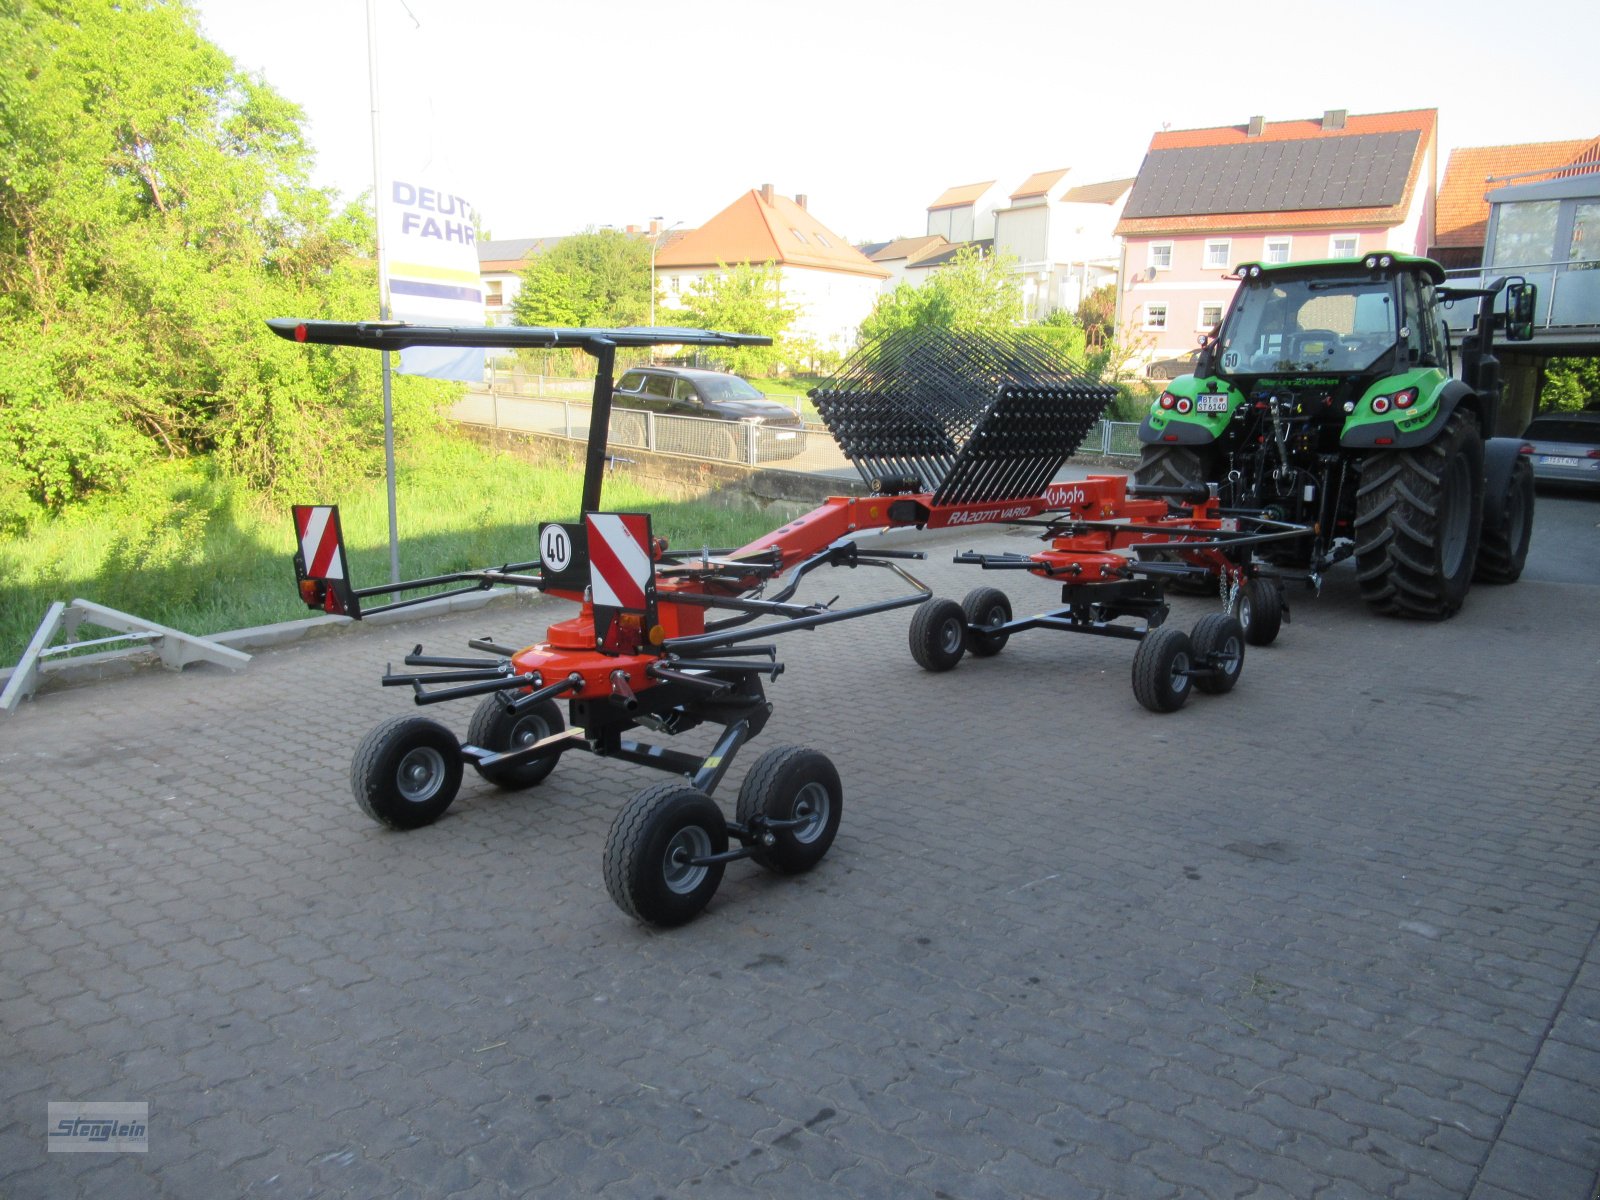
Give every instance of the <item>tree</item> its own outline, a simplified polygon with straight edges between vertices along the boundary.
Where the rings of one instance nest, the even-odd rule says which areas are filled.
[[[267,489],[300,491],[366,469],[382,439],[375,419],[376,357],[353,350],[311,353],[275,338],[262,323],[267,316],[366,318],[377,308],[370,215],[355,210],[334,214],[330,196],[307,186],[310,153],[300,132],[301,112],[260,80],[246,76],[195,30],[193,13],[182,4],[0,0],[0,144],[7,148],[0,195],[0,524],[14,524],[39,506],[55,509],[96,488],[110,488],[151,457],[211,453],[225,470]],[[395,390],[403,428],[430,419],[445,391],[431,381],[405,380]]]
[[[1069,361],[1080,366],[1086,362],[1087,334],[1074,315],[1065,309],[1055,309],[1041,321],[1029,327],[1045,337],[1056,346],[1060,354]]]
[[[1594,401],[1600,401],[1600,358],[1557,358],[1548,359],[1545,369],[1545,382],[1539,394],[1540,411],[1575,411]]]
[[[760,266],[741,264],[731,268],[720,262],[718,272],[700,276],[682,299],[685,309],[671,311],[671,321],[691,328],[767,336],[773,339],[773,346],[720,348],[715,353],[728,369],[742,375],[769,376],[778,364],[804,355],[804,346],[790,343],[783,337],[799,314],[799,308],[784,302],[780,269],[772,262]]]
[[[535,257],[522,275],[521,286],[513,302],[513,318],[520,324],[540,326],[633,326],[647,323],[651,303],[651,249],[649,241],[615,230],[591,230],[566,238]]]
[[[1019,321],[1022,305],[1021,285],[1014,273],[1015,259],[1006,255],[983,255],[977,248],[968,246],[958,251],[949,264],[932,272],[932,278],[918,288],[906,283],[879,297],[872,312],[861,325],[860,336],[864,342],[909,329],[938,328],[969,331],[1013,328]]]

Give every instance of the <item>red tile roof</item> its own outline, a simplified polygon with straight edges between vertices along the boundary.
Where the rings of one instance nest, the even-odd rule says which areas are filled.
[[[656,267],[709,268],[725,265],[777,263],[887,279],[892,273],[865,257],[842,237],[832,232],[796,201],[764,188],[747,192],[700,227],[665,245],[656,253]]]
[[[1406,218],[1435,138],[1437,123],[1437,109],[1423,109],[1379,114],[1348,114],[1341,128],[1326,129],[1321,118],[1264,123],[1260,133],[1252,137],[1246,125],[1157,132],[1150,141],[1149,152],[1315,139],[1332,139],[1363,135],[1417,132],[1416,146],[1402,192],[1395,204],[1378,207],[1309,209],[1123,218],[1114,231],[1121,236],[1142,236],[1220,231],[1243,232],[1288,229],[1399,225]]]
[[[1484,194],[1502,184],[1488,182],[1492,177],[1506,184],[1533,182],[1556,175],[1560,169],[1577,163],[1600,161],[1600,136],[1594,139],[1456,149],[1451,152],[1440,187],[1435,247],[1482,247],[1485,242],[1489,206]],[[1508,176],[1523,176],[1518,179],[1504,179]]]

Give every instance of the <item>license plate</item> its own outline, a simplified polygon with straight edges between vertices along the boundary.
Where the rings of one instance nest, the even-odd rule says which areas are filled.
[[[1583,460],[1573,457],[1542,455],[1538,458],[1540,464],[1575,468],[1584,465]]]
[[[797,435],[793,432],[774,432],[773,437],[777,440],[793,440]]]
[[[1229,398],[1226,394],[1202,394],[1196,398],[1195,407],[1197,412],[1206,413],[1218,413],[1227,411]]]

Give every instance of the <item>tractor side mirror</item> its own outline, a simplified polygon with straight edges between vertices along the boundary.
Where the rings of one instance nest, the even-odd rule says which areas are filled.
[[[1517,281],[1507,286],[1507,313],[1506,336],[1508,341],[1527,341],[1533,339],[1534,333],[1537,285]]]

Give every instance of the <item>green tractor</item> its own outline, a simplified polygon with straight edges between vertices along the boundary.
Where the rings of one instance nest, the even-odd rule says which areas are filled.
[[[1518,438],[1494,438],[1501,393],[1500,364],[1492,352],[1497,329],[1510,341],[1531,339],[1536,289],[1520,279],[1500,279],[1483,288],[1449,288],[1441,266],[1426,258],[1381,252],[1358,259],[1239,266],[1239,286],[1219,328],[1204,337],[1194,373],[1173,380],[1139,430],[1143,447],[1135,483],[1154,488],[1216,483],[1224,507],[1255,510],[1310,527],[1311,533],[1270,552],[1268,562],[1284,572],[1305,573],[1315,582],[1331,564],[1354,555],[1361,596],[1379,613],[1427,619],[1445,619],[1459,610],[1471,582],[1511,583],[1520,576],[1528,550],[1534,511],[1533,474]],[[1452,347],[1444,318],[1445,306],[1474,299],[1478,305],[1475,327]],[[1257,580],[1244,599],[1275,611],[1283,594]]]

